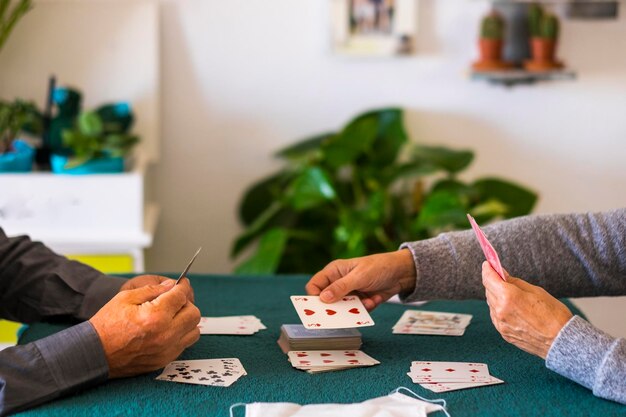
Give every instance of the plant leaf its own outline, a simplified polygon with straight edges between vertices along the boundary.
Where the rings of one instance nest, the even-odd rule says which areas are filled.
[[[308,139],[304,140],[280,150],[275,155],[276,157],[293,161],[306,160],[319,155],[321,152],[322,143],[330,138],[334,137],[334,133],[325,133]]]
[[[323,144],[322,150],[325,161],[330,167],[335,169],[347,164],[351,163],[370,149],[376,137],[378,130],[378,122],[375,114],[365,114],[367,115],[357,117],[352,121],[338,134],[330,137]]]
[[[82,113],[78,117],[78,125],[79,131],[83,134],[87,136],[98,136],[102,134],[103,130],[103,125],[101,119],[96,112],[87,111]]]
[[[283,193],[287,185],[291,175],[285,172],[281,171],[269,176],[254,184],[246,190],[242,199],[239,205],[239,217],[245,226],[250,226],[259,216],[265,210]]]
[[[263,233],[266,227],[273,218],[279,213],[283,206],[280,201],[275,201],[263,212],[262,212],[248,228],[245,232],[238,237],[233,245],[231,252],[231,257],[235,257],[244,249],[256,238]]]
[[[309,209],[336,198],[336,192],[327,173],[318,167],[309,167],[292,181],[287,190],[286,196],[287,200],[292,207],[299,211]]]
[[[257,275],[266,274],[271,274],[275,273],[278,267],[288,239],[288,230],[281,228],[273,228],[266,232],[261,238],[256,252],[249,258],[238,266],[235,271],[238,274],[253,274]]]
[[[407,143],[408,137],[403,125],[403,111],[399,108],[387,108],[374,111],[371,113],[377,117],[378,121],[378,129],[377,136],[373,144],[370,155],[372,163],[380,167],[385,167],[394,162],[403,146]]]
[[[422,229],[426,229],[435,233],[439,231],[448,230],[467,223],[467,219],[466,214],[467,210],[462,198],[456,193],[448,190],[434,191],[426,197],[423,204],[417,220],[417,226]]]
[[[415,148],[413,155],[413,163],[420,163],[426,166],[430,166],[436,169],[441,169],[446,171],[451,174],[454,174],[466,168],[472,162],[474,155],[472,151],[466,150],[462,150],[458,151],[443,147],[425,146],[420,145]]]
[[[497,178],[485,178],[475,181],[472,185],[479,193],[482,201],[487,201],[493,199],[497,200],[509,207],[505,216],[507,218],[515,217],[525,215],[531,212],[538,198],[537,194],[519,185]]]

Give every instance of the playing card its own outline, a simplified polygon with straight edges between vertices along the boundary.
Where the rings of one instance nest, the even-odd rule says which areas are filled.
[[[163,371],[156,379],[166,381],[203,385],[227,387],[231,385],[242,376],[247,374],[238,358],[225,358],[223,359],[191,360],[185,361],[176,361],[172,362],[165,367]]]
[[[506,281],[504,270],[501,264],[497,253],[489,241],[484,233],[477,224],[470,214],[466,214],[474,231],[484,254],[487,260],[493,268],[504,281]]]
[[[226,316],[224,317],[202,317],[198,326],[201,334],[208,334],[243,335],[250,335],[255,333],[262,329],[267,329],[256,316]]]
[[[480,387],[484,386],[500,384],[504,383],[504,381],[494,377],[492,377],[489,379],[481,382],[459,383],[448,383],[444,382],[440,383],[419,384],[423,387],[437,393],[472,388]]]
[[[464,334],[465,329],[470,323],[472,316],[467,314],[437,312],[414,310],[406,310],[396,324],[392,328],[394,334],[412,334],[435,335],[460,336]]]
[[[355,350],[342,351],[334,350],[330,351],[292,351],[288,352],[289,359],[293,366],[303,369],[314,367],[340,367],[363,366],[369,366],[381,363],[361,351]]]
[[[327,338],[361,337],[361,333],[357,330],[352,328],[344,329],[331,329],[311,330],[307,329],[302,325],[293,325],[285,324],[283,327],[287,336],[291,339],[304,339]]]
[[[486,364],[480,363],[446,362],[414,361],[411,367],[410,375],[414,382],[482,382],[491,378]]]
[[[362,327],[374,325],[374,322],[360,300],[357,296],[347,296],[335,303],[330,304],[324,303],[319,299],[319,296],[310,296],[290,296],[291,300],[305,328],[310,329],[332,329]]]

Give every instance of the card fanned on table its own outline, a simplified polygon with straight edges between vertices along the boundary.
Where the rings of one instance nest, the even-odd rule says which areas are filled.
[[[266,329],[260,319],[252,315],[246,315],[242,316],[207,317],[202,317],[198,326],[201,334],[210,335],[251,335],[257,333],[259,330]]]
[[[462,336],[466,328],[470,323],[473,315],[454,313],[439,312],[416,310],[406,310],[396,324],[392,328],[394,334],[408,334],[431,335],[456,336]]]
[[[331,304],[323,303],[318,296],[307,296],[290,296],[291,300],[305,328],[310,329],[339,329],[369,326],[373,326],[374,322],[358,297],[351,295],[343,297],[341,300]]]
[[[416,383],[425,388],[438,393],[463,389],[480,387],[489,385],[502,384],[504,381],[490,375],[487,364],[481,363],[447,362],[420,361],[413,361],[408,376]]]
[[[283,352],[286,353],[290,351],[325,350],[356,350],[360,349],[362,342],[361,333],[355,329],[332,329],[310,330],[299,324],[286,324],[281,326],[281,333],[277,342]]]
[[[318,350],[314,351],[292,351],[288,352],[289,360],[294,368],[304,370],[309,373],[316,373],[334,371],[360,367],[366,367],[379,364],[380,362],[359,350]]]
[[[238,358],[225,358],[223,359],[189,360],[185,361],[174,361],[167,365],[162,372],[156,379],[158,380],[191,384],[225,387],[230,386],[242,376],[247,374]]]

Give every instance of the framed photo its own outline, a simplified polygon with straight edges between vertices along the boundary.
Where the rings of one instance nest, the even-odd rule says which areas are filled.
[[[344,55],[367,56],[384,56],[407,55],[413,53],[416,32],[417,12],[416,0],[331,0],[332,46],[335,53]]]

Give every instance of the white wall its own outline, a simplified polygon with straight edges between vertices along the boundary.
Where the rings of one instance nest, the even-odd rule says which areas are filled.
[[[467,69],[475,55],[475,39],[479,17],[488,9],[487,1],[420,0],[418,54],[410,58],[384,59],[348,59],[330,55],[328,1],[292,0],[162,1],[162,92],[163,104],[161,162],[155,170],[155,193],[163,211],[154,246],[147,254],[149,271],[178,271],[200,244],[206,248],[193,267],[196,272],[230,272],[233,265],[228,256],[231,243],[240,230],[235,209],[245,187],[278,167],[272,152],[305,136],[337,128],[358,112],[377,106],[400,105],[406,109],[410,136],[418,142],[472,148],[478,155],[466,178],[489,174],[504,176],[538,190],[542,196],[535,212],[564,212],[606,209],[626,205],[626,50],[617,44],[626,37],[626,16],[611,22],[563,22],[560,54],[570,67],[578,70],[579,79],[506,89],[468,80]],[[626,333],[625,325],[614,316],[624,316],[624,299],[606,303],[591,312],[614,334]]]

